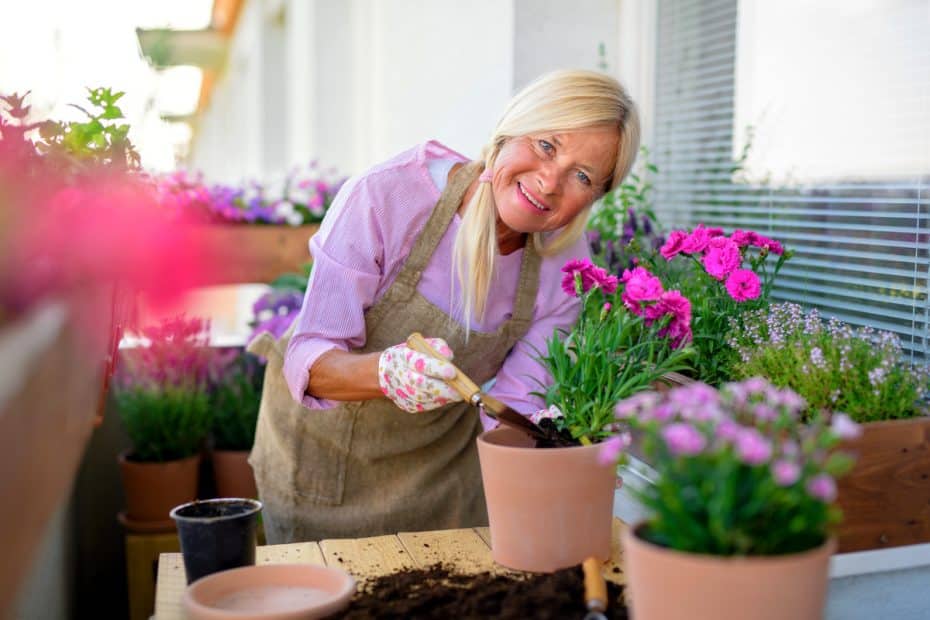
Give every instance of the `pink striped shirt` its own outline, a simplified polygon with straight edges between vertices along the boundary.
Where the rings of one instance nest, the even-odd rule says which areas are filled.
[[[442,160],[467,161],[465,157],[433,140],[400,154],[346,182],[335,199],[320,228],[309,244],[314,263],[306,294],[284,362],[284,374],[294,399],[311,409],[330,408],[338,403],[306,395],[310,369],[321,354],[333,348],[350,351],[364,346],[366,331],[364,312],[382,297],[398,274],[442,191],[430,174],[430,166]],[[543,400],[529,394],[550,381],[547,371],[535,360],[535,350],[546,351],[545,344],[556,328],[569,329],[579,314],[579,300],[568,296],[561,290],[561,268],[568,259],[590,257],[584,236],[558,255],[541,258],[539,290],[535,301],[533,323],[524,338],[515,345],[498,373],[490,394],[527,415],[543,407]],[[423,273],[417,289],[429,301],[461,322],[449,301],[459,294],[451,276],[453,240],[461,222],[456,214]],[[512,314],[522,257],[522,249],[497,259],[491,292],[483,321],[472,318],[472,329],[493,332]]]

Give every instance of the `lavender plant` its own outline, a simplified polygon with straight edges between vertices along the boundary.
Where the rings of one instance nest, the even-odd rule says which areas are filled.
[[[259,361],[255,356],[240,349],[231,349],[227,354],[228,358],[224,360],[212,382],[210,393],[210,408],[213,415],[212,434],[214,441],[214,448],[221,450],[249,450],[253,446],[263,383],[263,369]]]
[[[807,426],[796,422],[808,404],[790,389],[779,389],[758,377],[739,383],[727,383],[719,391],[700,382],[665,393],[643,392],[616,405],[616,419],[642,432],[644,452],[657,473],[654,484],[632,491],[652,513],[640,535],[655,544],[685,552],[726,556],[778,555],[808,550],[822,544],[842,515],[834,505],[837,478],[852,467],[852,457],[835,450],[841,439],[855,437],[860,428],[843,414],[819,418]],[[626,441],[618,435],[604,443],[599,456],[608,463],[616,459]]]
[[[921,405],[930,395],[930,372],[926,365],[913,365],[905,360],[898,335],[865,327],[856,329],[836,319],[823,320],[816,309],[805,312],[798,304],[784,303],[772,306],[770,310],[758,310],[748,314],[741,325],[733,323],[729,342],[738,355],[733,371],[736,377],[763,376],[778,386],[790,388],[802,395],[810,406],[804,417],[808,418],[822,411],[843,411],[859,422],[906,418],[922,415]]]
[[[631,173],[626,181],[614,190],[606,194],[595,206],[590,217],[586,234],[594,262],[612,274],[619,276],[625,269],[632,269],[664,244],[665,240],[657,225],[650,194],[653,187],[648,177],[657,172],[657,167],[648,161],[649,151],[643,146],[640,150],[640,163],[637,171]]]
[[[209,347],[209,321],[178,316],[142,330],[142,335],[150,344],[123,351],[114,378],[112,389],[117,408],[133,446],[132,459],[145,462],[161,462],[187,457],[199,450],[211,427],[211,414],[208,395],[208,381],[215,364],[214,352]]]

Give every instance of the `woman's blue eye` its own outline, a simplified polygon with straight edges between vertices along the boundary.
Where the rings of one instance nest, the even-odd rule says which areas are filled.
[[[583,172],[579,171],[575,174],[579,181],[586,185],[591,185],[591,181],[589,177]]]
[[[554,147],[552,144],[545,140],[540,139],[538,142],[539,145],[542,150],[548,153],[553,151]]]

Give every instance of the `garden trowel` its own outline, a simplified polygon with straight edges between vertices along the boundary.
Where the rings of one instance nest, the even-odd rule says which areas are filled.
[[[534,439],[546,441],[552,439],[545,431],[527,418],[493,397],[487,394],[458,368],[453,365],[456,371],[455,377],[445,381],[459,393],[465,401],[473,405],[482,407],[489,416],[528,435]],[[414,332],[407,338],[407,345],[414,350],[437,359],[445,360],[418,332]]]

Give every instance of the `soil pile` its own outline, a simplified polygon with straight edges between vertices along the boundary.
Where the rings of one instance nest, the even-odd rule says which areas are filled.
[[[498,618],[503,619],[548,619],[583,618],[585,613],[583,574],[580,567],[567,568],[553,573],[524,576],[494,575],[487,572],[469,575],[459,574],[440,564],[424,568],[408,569],[373,579],[362,586],[345,611],[333,617],[351,620],[384,619],[447,619],[451,618],[474,619]],[[628,619],[627,611],[623,604],[623,588],[608,581],[608,608],[605,615],[612,619]]]

